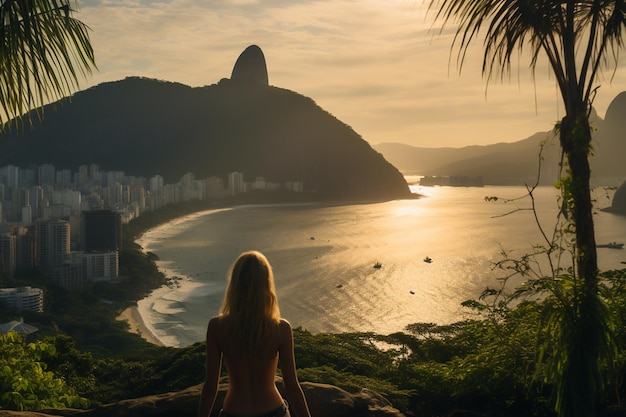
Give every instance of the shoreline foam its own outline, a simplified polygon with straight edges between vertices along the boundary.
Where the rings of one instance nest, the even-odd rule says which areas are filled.
[[[129,325],[129,332],[139,335],[148,342],[158,346],[165,346],[149,329],[146,325],[137,307],[136,306],[132,306],[125,309],[115,320],[126,321]]]
[[[151,306],[141,305],[143,301],[148,300],[155,295],[155,292],[167,291],[167,284],[164,285],[151,291],[148,295],[137,301],[137,305],[124,310],[117,319],[127,321],[130,326],[130,332],[134,333],[139,335],[149,342],[159,346],[171,346],[155,334],[154,327],[149,321],[149,314],[142,310],[149,309]],[[195,212],[174,218],[166,222],[151,228],[145,231],[136,239],[136,243],[140,246],[143,253],[151,252],[152,239],[145,237],[148,235],[165,236],[172,236],[174,229],[189,227],[189,223],[201,217],[227,210],[233,210],[232,206],[226,208],[212,209]],[[174,274],[162,266],[157,269],[167,277],[173,277]]]

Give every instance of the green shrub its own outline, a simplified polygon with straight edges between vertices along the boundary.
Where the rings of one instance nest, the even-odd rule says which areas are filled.
[[[80,396],[60,378],[46,370],[46,365],[40,360],[44,354],[55,355],[55,347],[51,344],[44,342],[37,342],[24,344],[21,336],[13,331],[0,336],[0,408],[23,411],[28,410],[39,410],[45,408],[62,408],[66,407],[79,408],[86,408],[89,402]]]

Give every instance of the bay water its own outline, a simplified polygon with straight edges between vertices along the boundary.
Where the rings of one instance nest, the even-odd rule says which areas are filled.
[[[254,249],[263,252],[273,266],[281,314],[293,325],[314,332],[371,332],[386,334],[403,330],[407,324],[419,322],[446,324],[464,319],[471,313],[461,306],[462,301],[477,298],[486,287],[496,287],[504,272],[493,267],[505,251],[514,258],[531,252],[534,245],[545,243],[536,225],[529,198],[516,199],[526,194],[525,187],[410,187],[422,198],[365,204],[310,204],[241,206],[192,214],[147,231],[138,241],[144,250],[158,254],[158,268],[172,279],[172,284],[158,289],[138,303],[138,309],[147,328],[166,346],[187,346],[204,339],[208,318],[217,314],[223,297],[229,267],[241,252]],[[597,243],[626,242],[626,217],[595,210],[594,217]],[[558,212],[557,189],[542,186],[534,192],[537,215],[550,235]],[[600,269],[622,269],[626,260],[626,250],[598,249]],[[597,209],[609,206],[612,192],[599,189],[594,192]],[[498,201],[485,201],[485,196],[498,196]]]

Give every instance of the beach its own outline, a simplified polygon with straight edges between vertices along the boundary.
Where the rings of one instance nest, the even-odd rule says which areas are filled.
[[[138,310],[136,306],[132,306],[125,309],[116,319],[120,321],[126,321],[129,325],[129,332],[137,334],[145,340],[153,344],[160,346],[164,346],[164,344],[157,338],[154,335],[147,327],[144,322],[141,315]]]
[[[272,263],[282,316],[298,327],[314,333],[370,332],[386,334],[402,331],[411,323],[447,324],[473,317],[474,312],[462,306],[461,302],[479,297],[485,288],[497,288],[506,272],[494,267],[494,263],[502,259],[502,250],[516,257],[528,252],[541,240],[531,212],[524,209],[526,203],[513,199],[526,191],[521,187],[486,187],[482,188],[422,187],[419,191],[425,198],[353,205],[276,205],[240,206],[227,210],[203,212],[183,217],[146,231],[137,241],[145,251],[158,254],[157,268],[175,283],[157,289],[137,303],[135,322],[143,322],[144,328],[134,332],[148,337],[152,336],[165,346],[182,347],[204,340],[208,320],[218,313],[227,283],[228,267],[243,250],[256,249],[264,253]],[[626,219],[599,211],[595,216],[598,239],[602,241],[623,241]],[[551,224],[557,208],[554,188],[545,187],[536,191],[540,218]],[[598,253],[602,269],[618,269],[624,259],[621,251],[607,249]],[[485,202],[485,195],[499,196],[505,203]]]

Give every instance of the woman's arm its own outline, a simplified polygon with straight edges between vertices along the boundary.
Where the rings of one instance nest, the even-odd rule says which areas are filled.
[[[210,320],[207,327],[206,346],[205,381],[202,390],[198,413],[198,417],[208,417],[214,405],[218,389],[221,370],[222,354],[217,342],[217,327],[219,319],[215,317]]]
[[[298,381],[297,377],[295,360],[293,342],[293,337],[291,325],[285,320],[281,318],[280,329],[280,338],[279,357],[285,391],[290,410],[296,417],[310,417],[308,406],[301,387]]]

